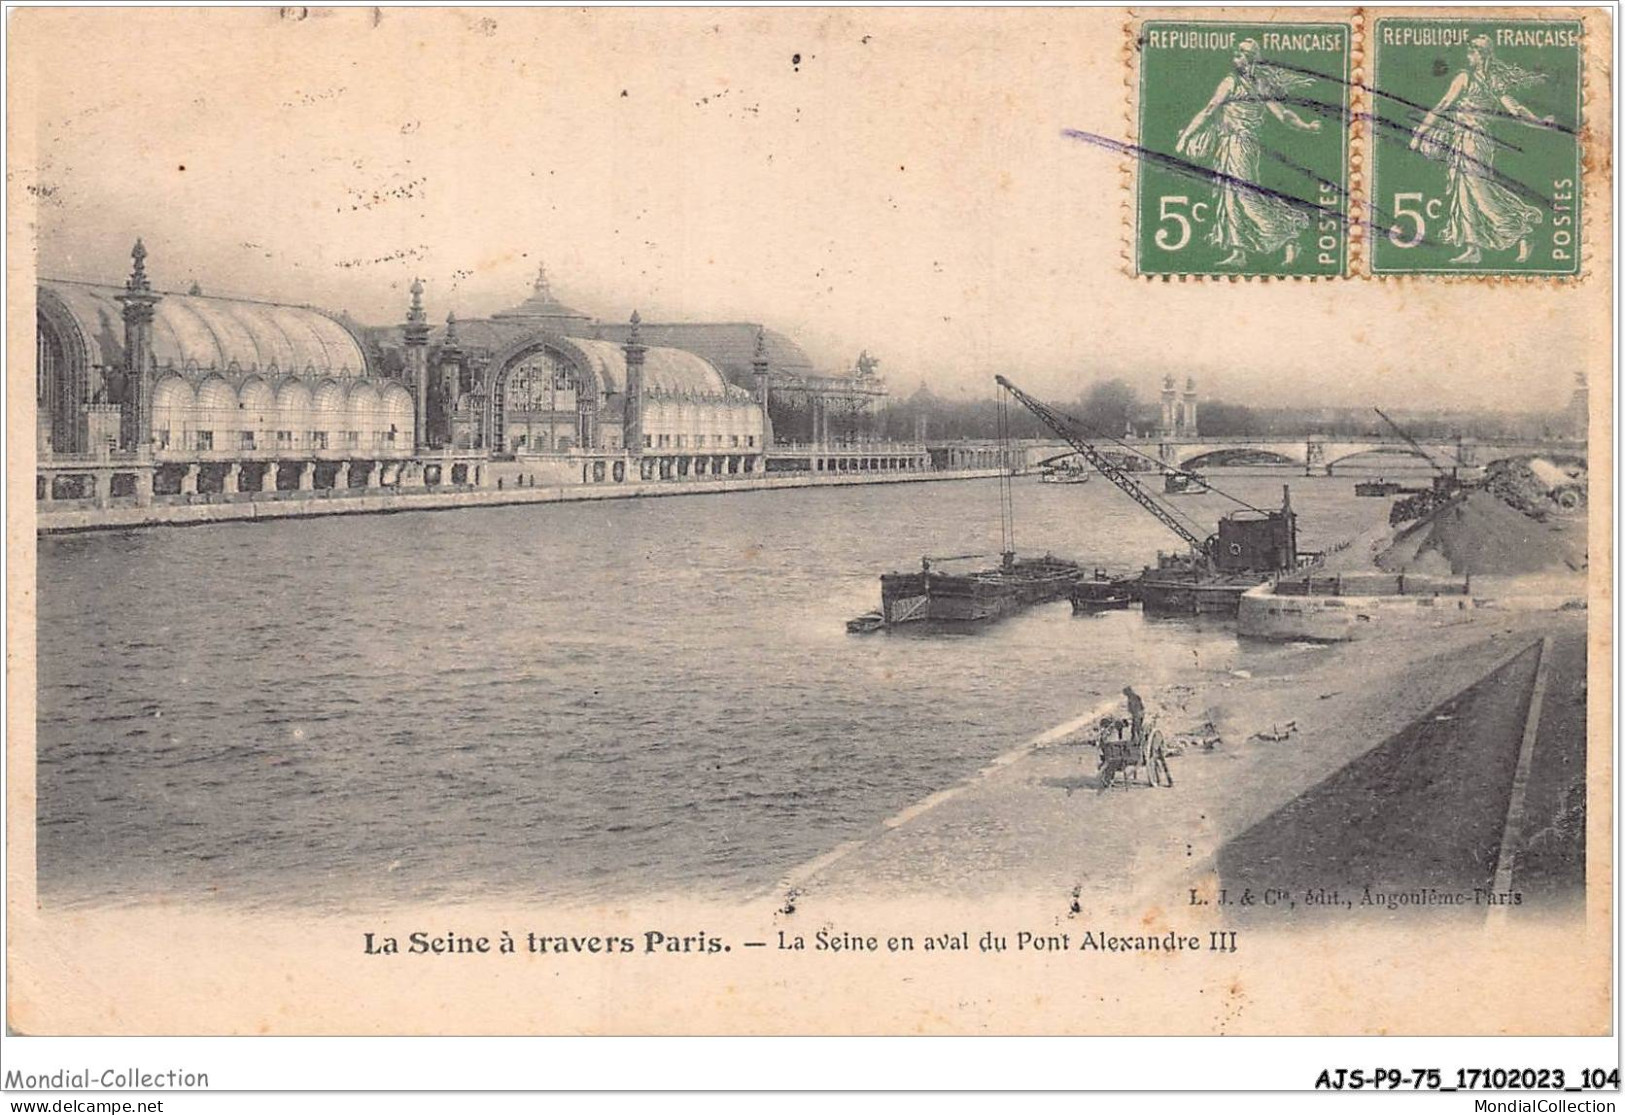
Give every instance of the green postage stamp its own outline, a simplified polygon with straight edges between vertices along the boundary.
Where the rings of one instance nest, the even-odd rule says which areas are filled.
[[[1464,18],[1424,19],[1378,17],[1374,25],[1371,272],[1375,273],[1578,275],[1581,267],[1581,176],[1580,153],[1582,24],[1578,21]]]
[[[1136,271],[1143,275],[1343,276],[1348,269],[1350,24],[1339,22],[1269,23],[1147,21],[1136,42],[1140,57]]]

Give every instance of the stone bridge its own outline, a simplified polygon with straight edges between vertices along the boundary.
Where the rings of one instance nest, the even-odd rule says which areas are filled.
[[[1144,453],[1155,457],[1166,465],[1186,469],[1218,465],[1238,457],[1270,458],[1267,463],[1300,467],[1309,472],[1322,470],[1329,476],[1337,465],[1351,462],[1374,463],[1379,456],[1429,459],[1440,467],[1482,467],[1501,459],[1528,455],[1561,454],[1585,456],[1587,443],[1578,439],[1506,440],[1460,438],[1445,440],[1419,440],[1422,452],[1398,437],[1368,436],[1339,437],[1310,435],[1292,438],[1246,437],[1145,438],[1125,443]],[[1024,453],[1029,465],[1070,449],[1062,442],[1023,442]],[[1115,447],[1102,444],[1102,451],[1113,452]]]

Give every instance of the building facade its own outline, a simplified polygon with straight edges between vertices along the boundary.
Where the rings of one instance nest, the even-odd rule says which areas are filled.
[[[603,326],[556,300],[544,271],[539,272],[528,300],[487,318],[460,320],[449,314],[443,327],[428,328],[418,287],[405,325],[365,331],[378,363],[410,382],[421,378],[418,395],[425,400],[421,447],[427,454],[483,455],[494,462],[518,464],[517,476],[539,476],[548,483],[577,481],[578,464],[588,465],[586,480],[658,479],[760,473],[766,440],[762,411],[753,392],[729,383],[716,367],[694,352],[648,342],[637,314],[609,340]]]
[[[146,275],[144,245],[136,242],[131,276],[123,287],[46,279],[38,282],[36,299],[38,455],[49,472],[72,476],[74,465],[93,461],[109,466],[89,475],[92,484],[115,486],[112,465],[137,467],[117,477],[141,495],[290,490],[320,486],[365,486],[413,455],[414,401],[404,386],[381,376],[367,358],[360,338],[340,319],[309,307],[154,290]],[[85,475],[64,486],[52,475],[45,486],[74,489],[42,492],[42,498],[85,496]]]
[[[146,248],[136,241],[129,278],[122,286],[43,278],[36,283],[38,499],[148,502],[155,496],[213,497],[464,484],[612,483],[765,473],[776,411],[796,444],[861,444],[861,412],[883,406],[887,390],[867,356],[851,374],[819,376],[794,342],[760,325],[745,323],[643,323],[635,312],[624,325],[605,324],[558,301],[543,271],[523,303],[499,313],[431,326],[421,283],[414,283],[404,322],[371,328],[313,307],[158,289],[148,278]]]

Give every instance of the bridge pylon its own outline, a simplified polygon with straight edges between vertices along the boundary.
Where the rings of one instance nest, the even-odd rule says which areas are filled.
[[[1305,469],[1304,476],[1311,477],[1315,475],[1315,466],[1325,464],[1325,447],[1323,443],[1311,438],[1306,440],[1305,447]],[[1331,475],[1331,465],[1325,465],[1324,471],[1326,475]]]

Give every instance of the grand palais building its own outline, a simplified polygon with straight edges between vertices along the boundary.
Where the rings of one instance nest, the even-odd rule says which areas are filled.
[[[130,276],[121,286],[42,277],[37,283],[36,391],[39,500],[146,501],[156,495],[194,496],[452,485],[483,487],[674,480],[761,474],[774,446],[858,446],[873,442],[888,390],[867,356],[846,372],[820,374],[793,340],[755,323],[645,323],[634,312],[625,323],[605,324],[560,302],[542,271],[519,304],[485,318],[431,320],[418,282],[398,324],[369,326],[317,308],[162,289],[149,276],[145,246],[135,243]],[[864,457],[864,467],[910,467],[911,462]]]

